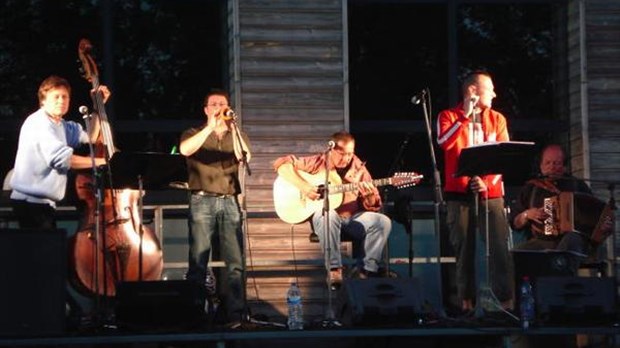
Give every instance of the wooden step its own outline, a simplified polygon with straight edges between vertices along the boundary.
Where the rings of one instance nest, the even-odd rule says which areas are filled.
[[[301,290],[304,303],[304,312],[306,320],[320,320],[324,315],[328,300],[327,273],[324,266],[324,256],[319,243],[309,241],[311,230],[309,222],[292,226],[283,222],[277,218],[249,218],[246,245],[247,284],[246,284],[248,303],[254,313],[259,312],[271,318],[278,318],[285,321],[287,309],[285,300],[286,292],[292,281],[297,281]],[[341,242],[342,262],[350,264],[354,261],[350,260],[352,247],[350,242]]]

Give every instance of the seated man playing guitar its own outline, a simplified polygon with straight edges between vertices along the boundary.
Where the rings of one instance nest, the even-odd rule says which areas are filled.
[[[362,279],[376,275],[385,245],[391,230],[391,219],[378,212],[382,205],[381,197],[373,182],[370,174],[364,164],[355,154],[355,140],[351,134],[343,131],[332,135],[332,140],[335,145],[329,157],[331,162],[327,167],[324,153],[300,158],[290,155],[279,158],[274,162],[274,167],[280,177],[298,189],[303,196],[301,200],[310,199],[309,204],[318,203],[306,218],[311,218],[313,229],[318,236],[323,252],[330,248],[329,263],[329,280],[338,286],[342,281],[342,263],[340,251],[341,234],[363,229],[364,233],[364,247],[363,266],[359,274]],[[322,212],[323,204],[318,202],[322,200],[321,187],[315,184],[324,182],[326,167],[330,168],[330,182],[329,197],[330,207],[328,219],[329,225],[329,239],[325,234],[326,218]],[[332,184],[343,182],[353,189],[337,195],[335,199],[341,199],[342,205],[334,204]],[[277,212],[284,221],[296,223],[304,221],[303,217],[300,221],[286,219],[286,212]],[[274,186],[274,201],[278,201],[277,192]],[[285,206],[290,208],[292,204],[284,202]],[[278,211],[278,202],[276,202],[276,211]],[[308,205],[302,202],[303,207]],[[313,184],[313,178],[317,178]]]

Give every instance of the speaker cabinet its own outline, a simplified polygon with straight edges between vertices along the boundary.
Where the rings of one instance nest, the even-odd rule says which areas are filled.
[[[570,252],[565,251],[547,250],[542,251],[538,250],[512,250],[515,269],[516,284],[520,284],[523,277],[527,276],[531,279],[535,279],[542,276],[572,276],[571,264],[576,257]]]
[[[615,281],[611,278],[577,277],[539,277],[535,287],[537,317],[542,325],[579,325],[588,326],[612,323],[616,318],[616,302]]]
[[[31,336],[53,334],[58,334],[65,331],[66,262],[67,258],[66,243],[66,230],[0,229],[0,335],[26,335]]]
[[[361,280],[357,279],[345,281],[339,297],[340,307],[339,311],[343,324],[349,326],[372,326],[395,325],[408,326],[416,324],[421,317],[421,304],[419,284],[417,278],[372,278]]]
[[[163,281],[122,282],[117,285],[117,295],[116,318],[119,325],[124,327],[146,329],[173,328],[187,328],[199,326],[205,321],[204,306],[204,288],[194,282],[181,280]]]
[[[563,276],[573,276],[570,266],[576,256],[571,253],[566,251],[550,250],[522,250],[516,249],[512,251],[514,264],[515,304],[515,308],[519,308],[520,304],[519,291],[524,277],[527,276],[535,289],[538,277]]]

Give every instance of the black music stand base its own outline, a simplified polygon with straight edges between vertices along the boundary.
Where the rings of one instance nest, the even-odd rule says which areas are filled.
[[[485,316],[485,313],[494,312],[505,311],[500,302],[497,298],[489,285],[485,284],[480,286],[477,293],[476,301],[476,305],[474,311],[474,316],[477,318],[481,318]]]
[[[252,327],[261,327],[282,328],[286,328],[288,325],[277,322],[268,321],[265,315],[260,315],[252,316],[249,306],[247,306],[247,298],[246,301],[246,307],[242,316],[242,321],[239,325],[230,327],[231,329],[235,329],[235,328],[247,326]],[[256,319],[260,317],[262,319]]]
[[[476,304],[474,310],[474,316],[477,318],[483,318],[486,314],[494,312],[503,312],[515,320],[520,321],[517,317],[504,308],[494,293],[490,285],[491,284],[490,265],[490,241],[489,218],[489,213],[488,198],[485,202],[485,226],[484,230],[485,234],[485,238],[484,245],[485,245],[484,268],[485,278],[484,283],[479,282],[476,298]],[[474,199],[476,222],[476,240],[478,242],[481,237],[479,220],[480,216],[479,209],[479,203],[478,194],[474,194],[475,199]],[[476,247],[481,243],[476,242]]]

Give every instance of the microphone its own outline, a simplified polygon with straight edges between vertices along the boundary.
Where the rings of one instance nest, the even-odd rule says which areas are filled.
[[[236,119],[235,118],[237,117],[236,114],[233,110],[229,108],[224,113],[223,111],[223,116],[230,118]]]
[[[478,101],[479,103],[480,97],[477,95],[472,95],[469,99],[470,105],[472,105],[472,112],[471,110],[472,116],[472,121],[475,123],[481,123],[481,108],[477,106]]]
[[[424,89],[418,93],[411,98],[411,103],[415,105],[420,104],[427,92],[426,89]]]

